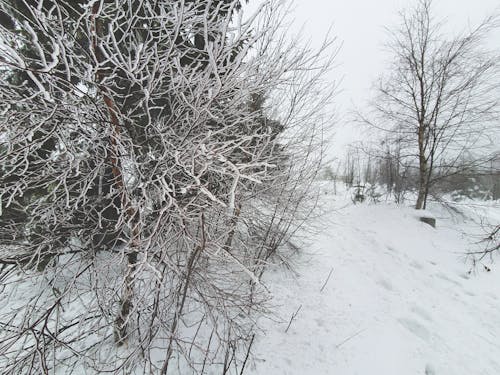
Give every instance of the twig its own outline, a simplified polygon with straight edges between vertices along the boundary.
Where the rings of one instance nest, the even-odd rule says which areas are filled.
[[[246,355],[246,356],[243,363],[242,362],[242,367],[240,373],[240,375],[244,375],[243,374],[245,367],[246,364],[249,357],[251,348],[253,344],[255,336],[255,334],[253,334],[251,339],[249,345]]]
[[[323,291],[327,284],[333,272],[333,267],[332,267],[328,275],[328,276],[320,290],[320,294]]]
[[[287,327],[285,331],[286,334],[287,332],[296,316],[297,316],[299,312],[302,307],[302,305],[300,305],[296,312],[292,314],[291,318]]]
[[[353,338],[357,336],[366,330],[367,329],[363,329],[359,331],[343,340],[343,341],[336,345],[336,348],[338,348]]]

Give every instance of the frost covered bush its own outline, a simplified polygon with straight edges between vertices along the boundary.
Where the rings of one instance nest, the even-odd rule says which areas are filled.
[[[7,0],[0,2],[0,208],[0,255],[2,287],[0,317],[0,367],[5,374],[42,373],[133,373],[202,372],[212,365],[225,372],[242,372],[255,333],[257,317],[266,311],[267,291],[260,279],[267,263],[284,259],[279,249],[305,221],[315,201],[311,188],[321,156],[321,133],[323,106],[331,95],[323,79],[331,60],[300,46],[294,39],[285,43],[282,12],[272,0],[247,19],[242,17],[240,1],[229,0],[35,1]]]

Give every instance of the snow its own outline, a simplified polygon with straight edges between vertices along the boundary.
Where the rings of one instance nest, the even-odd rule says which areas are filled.
[[[256,358],[248,374],[288,375],[319,374],[382,374],[386,375],[419,374],[435,375],[448,374],[500,374],[500,269],[488,260],[483,261],[492,271],[488,273],[480,263],[473,270],[464,253],[473,247],[470,234],[477,229],[471,216],[461,217],[437,206],[431,209],[437,220],[436,229],[418,220],[414,209],[385,203],[348,205],[349,200],[328,193],[324,198],[331,210],[324,218],[324,230],[301,258],[296,275],[280,270],[270,271],[266,281],[274,296],[276,316],[270,321],[261,321],[264,330],[255,343],[252,351]],[[473,212],[498,220],[498,201]],[[320,292],[332,269],[331,277]]]
[[[500,202],[465,201],[458,205],[462,211],[462,216],[437,204],[422,214],[411,208],[388,203],[371,203],[353,204],[348,191],[334,195],[328,187],[322,198],[326,214],[320,218],[323,230],[311,239],[311,244],[295,259],[296,267],[293,273],[281,268],[269,269],[264,282],[272,295],[275,314],[269,319],[263,317],[259,323],[262,329],[256,336],[252,351],[254,358],[247,366],[245,375],[326,375],[330,374],[349,375],[363,374],[400,375],[411,374],[434,375],[499,375],[500,369],[500,268],[488,258],[474,268],[464,254],[482,245],[476,243],[481,232],[478,224],[488,220],[492,223],[500,222]],[[436,229],[418,220],[423,214],[437,218]],[[23,301],[17,301],[7,307],[14,310]]]

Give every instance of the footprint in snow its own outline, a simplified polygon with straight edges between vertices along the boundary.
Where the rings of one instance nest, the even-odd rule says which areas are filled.
[[[492,299],[496,301],[498,300],[498,298],[495,294],[491,293],[487,293],[486,295]]]
[[[416,305],[413,305],[411,311],[420,317],[430,322],[434,321],[433,320],[430,314],[426,311],[420,307]]]
[[[450,278],[444,274],[442,273],[439,273],[435,274],[436,277],[441,279],[442,280],[446,281],[457,286],[462,286],[462,284]]]
[[[425,341],[428,341],[430,337],[430,334],[428,330],[421,324],[415,320],[406,318],[401,318],[397,320],[409,331],[418,337]]]
[[[464,294],[471,297],[475,297],[476,295],[476,294],[470,291],[466,290],[464,290]]]
[[[459,276],[464,279],[467,280],[471,279],[470,278],[470,274],[468,273],[461,273]]]
[[[436,375],[435,369],[434,368],[431,364],[427,364],[425,368],[425,375]]]
[[[418,270],[420,270],[424,269],[424,266],[420,263],[414,260],[410,263],[410,266]]]
[[[377,284],[388,291],[393,291],[394,289],[390,281],[389,281],[385,279],[379,279],[377,282]]]

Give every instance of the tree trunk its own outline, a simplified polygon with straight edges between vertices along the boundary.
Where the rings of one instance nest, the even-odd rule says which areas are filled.
[[[118,116],[118,111],[111,96],[106,88],[102,87],[103,100],[108,112],[110,123],[112,127],[112,133],[110,137],[110,149],[109,161],[115,181],[115,187],[120,193],[120,207],[124,212],[132,237],[127,254],[127,269],[121,295],[119,311],[115,319],[114,334],[114,339],[118,346],[122,345],[127,341],[128,333],[128,323],[131,310],[133,306],[132,301],[134,293],[134,275],[136,268],[138,253],[137,251],[139,243],[139,229],[137,221],[138,214],[132,205],[126,189],[121,162],[119,156],[118,144],[121,133],[120,122]],[[97,1],[92,8],[92,47],[96,60],[97,65],[96,76],[96,82],[100,84],[103,77],[103,73],[100,67],[102,63],[103,59],[102,53],[98,45],[98,37],[101,32],[97,17],[100,5]]]
[[[133,251],[127,255],[128,268],[123,287],[122,292],[120,309],[115,319],[114,336],[115,343],[120,346],[126,343],[128,334],[128,322],[132,307],[132,299],[134,292],[134,273],[136,268],[137,258],[137,251]]]
[[[419,175],[419,183],[417,201],[415,207],[417,209],[425,209],[425,204],[427,192],[427,181],[426,164],[420,164]]]
[[[428,186],[428,165],[427,160],[425,156],[424,136],[425,128],[423,124],[420,124],[418,134],[419,160],[419,177],[418,194],[417,201],[415,207],[417,209],[425,209],[425,204]]]

